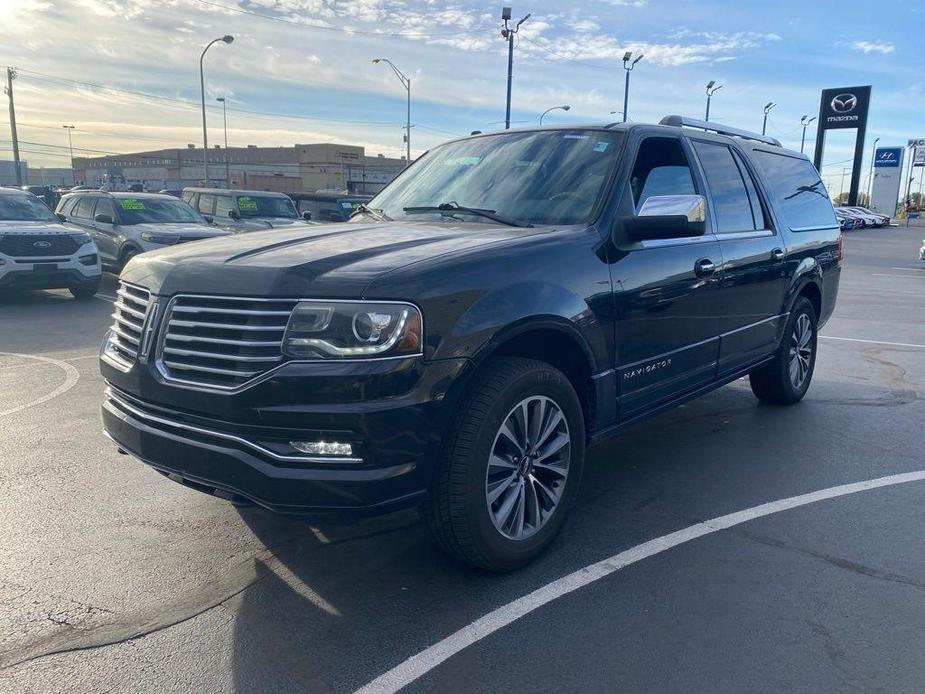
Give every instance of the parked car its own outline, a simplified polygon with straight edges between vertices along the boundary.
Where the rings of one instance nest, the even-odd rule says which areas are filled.
[[[187,204],[171,196],[153,193],[82,191],[64,195],[56,211],[61,219],[85,229],[94,239],[98,247],[103,266],[114,271],[120,271],[130,259],[140,253],[186,242],[228,235],[227,231],[213,227]]]
[[[880,220],[872,214],[867,214],[851,207],[839,207],[838,210],[851,217],[861,220],[862,224],[862,228],[873,228],[881,226]]]
[[[656,125],[633,124],[515,130],[469,137],[440,145],[420,158],[338,230],[297,227],[239,235],[215,244],[170,248],[137,257],[123,270],[120,289],[128,304],[101,347],[104,429],[118,447],[188,487],[281,512],[357,516],[419,504],[438,544],[461,560],[493,570],[513,570],[537,556],[554,540],[577,493],[587,446],[657,413],[747,375],[757,398],[781,406],[803,399],[814,373],[818,331],[834,310],[844,249],[833,208],[817,171],[804,155],[783,149],[774,138],[671,115]]]
[[[354,212],[358,205],[367,203],[372,196],[325,191],[318,191],[313,193],[288,193],[289,197],[293,200],[299,213],[304,219],[307,212],[309,219],[320,222],[346,222]]]
[[[850,231],[863,228],[864,224],[863,220],[857,216],[848,214],[848,213],[840,208],[835,208],[835,213],[840,225],[841,231]]]
[[[875,222],[875,225],[879,227],[888,226],[890,225],[891,218],[889,216],[873,212],[867,208],[858,206],[848,208],[859,214],[872,218]]]
[[[0,289],[52,289],[67,288],[76,299],[93,298],[99,287],[102,272],[97,248],[89,234],[80,229],[62,224],[42,200],[31,193],[11,188],[0,188]]]
[[[921,261],[925,261],[925,239],[923,239],[923,244],[919,252],[920,259]]]
[[[262,230],[293,225],[304,227],[308,222],[299,215],[291,198],[285,194],[273,192],[198,188],[184,188],[182,198],[212,223],[231,232],[241,232]]]
[[[54,210],[61,196],[60,192],[51,186],[39,185],[29,185],[21,187],[23,190],[31,193],[42,200],[50,210]]]

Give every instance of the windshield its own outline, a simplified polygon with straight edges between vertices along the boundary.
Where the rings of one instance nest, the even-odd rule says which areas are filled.
[[[0,221],[58,221],[48,207],[41,200],[31,195],[21,194],[0,194]]]
[[[587,222],[618,157],[623,135],[616,132],[584,130],[556,130],[490,135],[451,143],[435,148],[367,204],[393,219],[428,214],[406,208],[433,207],[448,203],[487,211],[522,225],[575,224]],[[492,219],[454,211],[445,210],[428,213],[448,215],[470,222],[495,223]]]
[[[238,210],[243,218],[263,217],[286,218],[294,219],[298,216],[294,205],[290,199],[285,197],[250,195],[241,195],[237,197]]]
[[[201,216],[186,203],[168,198],[139,198],[123,197],[117,199],[119,217],[122,224],[129,225],[148,223],[205,223]]]

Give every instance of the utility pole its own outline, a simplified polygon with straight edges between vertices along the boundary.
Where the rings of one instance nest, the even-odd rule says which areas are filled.
[[[518,21],[513,29],[509,28],[509,22],[512,16],[510,7],[503,7],[502,14],[502,18],[504,25],[501,32],[501,36],[508,41],[508,58],[507,89],[505,129],[510,129],[511,111],[512,77],[514,42],[514,38],[520,27],[531,16],[530,12]]]
[[[764,106],[764,116],[762,130],[762,135],[766,135],[766,129],[767,125],[768,115],[771,109],[772,109],[777,105],[773,102],[770,102]]]
[[[411,79],[405,75],[387,58],[374,58],[372,64],[386,63],[392,70],[406,90],[406,121],[404,142],[406,149],[406,167],[411,165],[411,140],[410,136],[411,126]]]
[[[711,80],[706,86],[706,94],[707,98],[706,100],[705,121],[709,122],[710,107],[712,95],[724,86],[721,84],[717,86],[715,80]]]
[[[16,176],[17,186],[22,186],[23,184],[17,132],[15,116],[15,112],[13,86],[13,81],[17,76],[15,68],[7,67],[7,84],[6,91],[9,101],[9,117],[11,129],[12,143]]]
[[[872,149],[867,188],[867,192],[868,196],[867,205],[869,207],[872,201],[872,187],[874,163],[876,155],[876,147],[881,138],[877,137],[874,141]]]
[[[223,112],[224,147],[224,152],[226,180],[225,188],[230,188],[229,158],[228,151],[227,121],[226,102],[225,97],[219,97],[215,100],[222,104]]]
[[[852,170],[849,168],[843,168],[843,171],[841,179],[840,190],[838,198],[841,199],[844,192],[844,185],[845,175]]]
[[[623,123],[627,122],[629,89],[630,79],[630,73],[636,65],[644,56],[644,54],[640,54],[632,63],[629,62],[632,57],[632,51],[626,51],[623,58],[623,65],[625,72],[625,85],[624,98]]]
[[[815,121],[817,117],[808,118],[808,115],[802,115],[800,122],[802,126],[802,131],[801,148],[800,152],[803,153],[805,144],[806,132],[808,125]]]
[[[72,141],[72,131],[76,127],[73,125],[62,125],[62,128],[66,129],[68,136],[69,147],[70,153],[70,163],[72,171],[72,177],[74,185],[76,185],[76,173],[74,165],[74,159]]]

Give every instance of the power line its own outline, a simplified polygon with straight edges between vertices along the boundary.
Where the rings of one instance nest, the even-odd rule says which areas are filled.
[[[408,32],[383,32],[314,24],[278,16],[259,13],[242,7],[234,7],[207,0],[193,0],[201,4],[218,8],[231,12],[257,17],[268,20],[293,25],[302,28],[337,32],[342,33],[394,38],[425,38],[447,36],[455,36],[482,33],[487,28],[461,29],[446,33],[433,33],[428,31]],[[346,17],[352,21],[354,18]]]

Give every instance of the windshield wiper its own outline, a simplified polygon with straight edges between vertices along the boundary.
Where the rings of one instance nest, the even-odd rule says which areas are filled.
[[[468,214],[483,217],[502,224],[515,227],[532,227],[532,224],[519,222],[497,215],[494,210],[467,207],[461,206],[453,200],[436,206],[429,206],[407,207],[403,208],[403,211],[408,214],[435,212],[445,213],[446,212]]]
[[[354,211],[349,218],[351,219],[356,215],[362,213],[366,214],[381,222],[389,222],[394,221],[392,218],[385,214],[380,210],[369,207],[362,203],[354,207]]]

